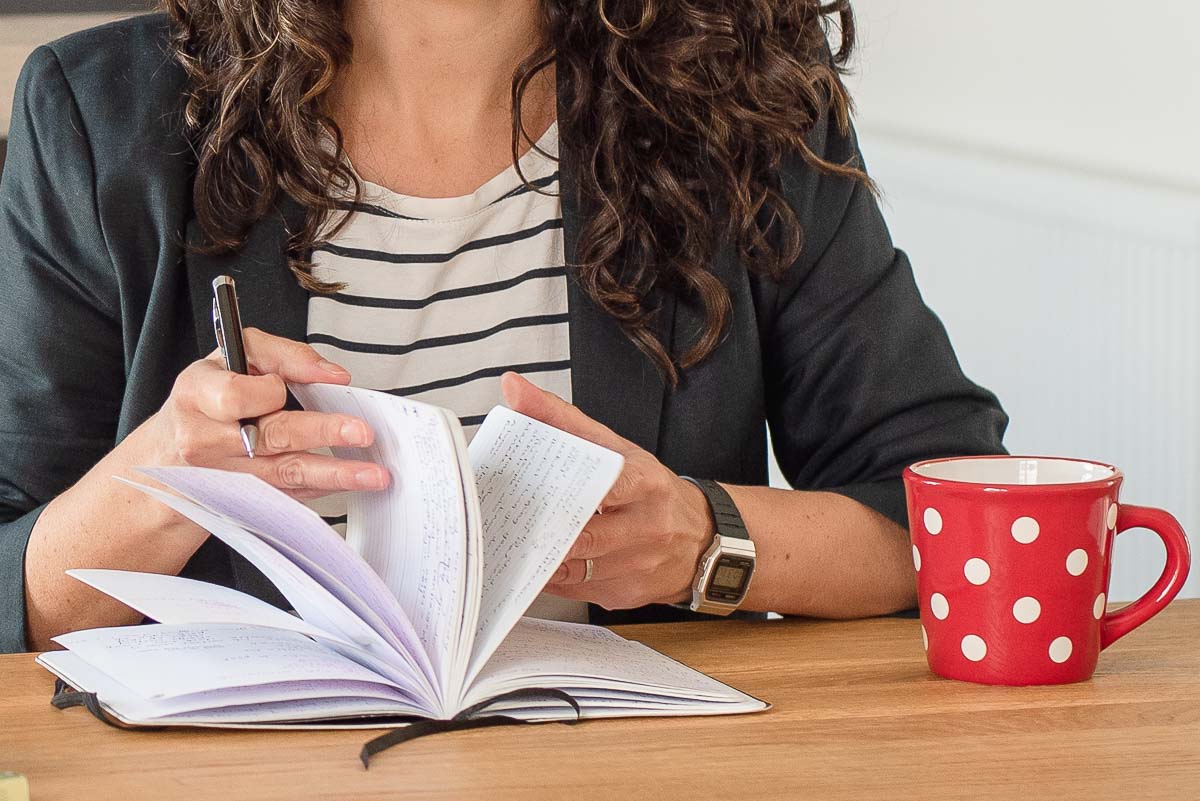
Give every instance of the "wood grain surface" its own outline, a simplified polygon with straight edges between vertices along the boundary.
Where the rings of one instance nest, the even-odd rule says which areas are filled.
[[[622,627],[621,632],[775,704],[769,712],[739,717],[610,721],[497,728],[440,735],[409,743],[378,756],[367,772],[355,758],[367,732],[118,731],[104,726],[80,709],[57,711],[48,704],[53,681],[28,655],[0,656],[0,769],[25,773],[35,801],[91,799],[400,799],[856,799],[1039,799],[1105,801],[1200,799],[1200,601],[1181,601],[1104,653],[1092,681],[1060,687],[995,688],[941,680],[927,672],[916,620],[725,622]]]

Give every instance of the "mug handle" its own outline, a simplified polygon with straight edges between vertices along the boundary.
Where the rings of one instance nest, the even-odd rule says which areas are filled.
[[[1116,534],[1135,528],[1145,528],[1157,534],[1166,548],[1166,561],[1161,575],[1149,591],[1132,603],[1115,612],[1107,614],[1102,619],[1100,648],[1105,648],[1161,611],[1179,593],[1189,573],[1191,559],[1189,542],[1180,524],[1171,514],[1156,508],[1120,505]]]

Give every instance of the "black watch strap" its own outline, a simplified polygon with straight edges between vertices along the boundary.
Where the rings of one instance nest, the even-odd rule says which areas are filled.
[[[715,481],[704,479],[697,479],[686,476],[679,476],[698,487],[706,497],[715,522],[717,535],[749,540],[750,536],[745,526],[741,515],[728,492]]]

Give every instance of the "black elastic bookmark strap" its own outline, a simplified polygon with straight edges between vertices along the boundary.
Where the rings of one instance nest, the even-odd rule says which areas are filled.
[[[446,732],[505,725],[537,723],[505,715],[486,715],[479,717],[474,716],[501,701],[543,699],[551,698],[563,701],[574,710],[575,718],[559,721],[541,721],[574,724],[580,720],[581,710],[579,703],[567,693],[558,689],[528,688],[501,694],[465,709],[450,720],[423,720],[392,731],[368,741],[360,751],[360,758],[365,768],[369,768],[370,757],[397,745],[426,736]]]
[[[77,691],[71,688],[60,678],[56,678],[54,692],[51,703],[58,710],[81,706],[99,720],[112,727],[122,729],[134,728],[123,723],[113,717],[102,707],[95,693]]]

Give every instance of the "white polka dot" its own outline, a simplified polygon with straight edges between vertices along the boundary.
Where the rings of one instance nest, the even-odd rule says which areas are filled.
[[[961,642],[961,648],[962,652],[967,659],[974,662],[979,662],[986,656],[987,650],[986,644],[982,638],[977,635],[971,634],[964,636]]]
[[[1068,556],[1065,563],[1067,571],[1073,576],[1079,576],[1086,570],[1088,563],[1088,555],[1086,551],[1082,549],[1074,549]]]
[[[1068,637],[1060,636],[1052,641],[1048,650],[1049,656],[1052,661],[1059,664],[1064,663],[1071,656],[1073,649],[1073,643]]]
[[[928,651],[929,644],[927,632],[923,624],[921,627],[921,631],[924,650]]]
[[[990,577],[990,567],[986,561],[980,558],[971,558],[964,564],[964,575],[971,584],[976,585],[982,585],[986,583]]]
[[[919,551],[916,545],[912,545],[912,556],[915,570],[919,572],[921,568],[921,556]]]
[[[1107,525],[1109,529],[1115,529],[1117,523],[1118,509],[1118,504],[1114,502],[1109,505],[1107,516]]]
[[[949,613],[949,607],[947,599],[940,593],[933,593],[930,599],[930,609],[935,618],[941,620],[945,620]]]
[[[1026,624],[1034,623],[1040,616],[1041,608],[1038,600],[1030,596],[1026,596],[1018,599],[1014,604],[1012,611],[1014,617],[1017,621]]]
[[[1106,598],[1105,593],[1100,593],[1095,599],[1093,607],[1093,615],[1095,619],[1099,620],[1104,614],[1106,606]]]
[[[924,523],[927,530],[931,535],[937,535],[941,532],[943,524],[942,518],[937,509],[930,507],[925,510],[924,515]]]
[[[1021,517],[1014,521],[1011,527],[1011,534],[1016,541],[1023,544],[1028,544],[1036,540],[1040,532],[1040,528],[1038,523],[1033,517]]]

